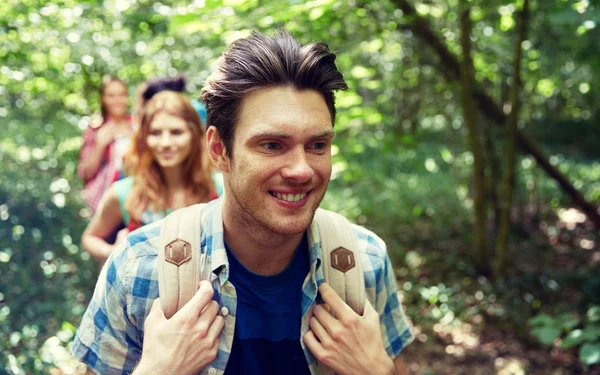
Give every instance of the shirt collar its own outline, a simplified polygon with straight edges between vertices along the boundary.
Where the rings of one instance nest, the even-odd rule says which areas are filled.
[[[208,251],[211,271],[219,278],[219,282],[222,286],[228,280],[229,274],[229,266],[224,241],[224,234],[222,216],[222,197],[208,203],[202,211],[202,222],[201,245],[201,249]]]
[[[317,223],[314,219],[307,231],[308,235],[308,243],[310,259],[311,264],[310,269],[311,276],[319,284],[324,278],[322,267],[322,252],[320,235]]]

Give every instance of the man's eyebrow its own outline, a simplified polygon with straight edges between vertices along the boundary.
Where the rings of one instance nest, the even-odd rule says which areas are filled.
[[[323,138],[334,137],[335,133],[333,130],[328,130],[314,136],[315,139],[319,138]]]
[[[268,132],[263,132],[252,135],[250,139],[264,138],[268,138],[287,139],[292,138],[292,135],[284,133],[278,132],[270,132],[266,131]],[[320,133],[314,134],[311,138],[315,139],[333,137],[335,132],[331,130],[327,130]]]
[[[262,132],[255,134],[251,136],[251,139],[260,138],[278,138],[283,139],[290,138],[292,137],[288,134],[277,132],[272,132],[268,131],[266,132]]]

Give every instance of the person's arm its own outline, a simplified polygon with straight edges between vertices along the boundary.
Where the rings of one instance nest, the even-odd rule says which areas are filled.
[[[132,251],[130,245],[126,244],[112,253],[99,274],[92,298],[83,316],[71,348],[73,356],[88,367],[87,374],[113,374],[132,373],[134,364],[139,361],[142,344],[141,330],[135,323],[134,316],[144,318],[146,311],[145,304],[133,303],[135,299],[131,299],[132,287],[128,282],[136,273],[135,266],[127,255]]]
[[[107,123],[93,134],[93,130],[87,130],[91,133],[86,134],[86,137],[95,137],[95,141],[87,139],[83,146],[80,157],[80,162],[78,169],[80,176],[84,181],[88,181],[94,178],[98,172],[102,164],[106,147],[113,141],[113,134],[110,123]]]
[[[126,229],[121,230],[114,245],[109,244],[105,240],[119,225],[123,219],[116,190],[113,186],[106,191],[100,203],[97,211],[83,233],[81,241],[83,248],[89,252],[93,257],[102,263],[106,260],[115,247],[119,246],[127,233]]]
[[[402,358],[399,356],[394,359],[394,363],[396,371],[396,375],[409,375],[409,372],[407,367],[405,363]]]

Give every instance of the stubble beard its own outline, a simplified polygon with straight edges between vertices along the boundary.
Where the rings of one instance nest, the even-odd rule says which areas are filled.
[[[325,189],[318,193],[314,189],[311,193],[311,200],[315,198],[313,194],[320,194],[320,196],[309,210],[310,215],[303,214],[297,217],[287,218],[278,224],[279,218],[271,213],[268,208],[260,205],[264,202],[262,199],[253,201],[251,193],[230,185],[230,190],[235,206],[232,219],[236,221],[237,227],[246,232],[247,235],[259,242],[273,243],[278,237],[282,240],[290,236],[305,232],[310,226],[313,220],[315,213],[323,198],[326,191],[327,183]],[[243,182],[237,186],[244,186]]]

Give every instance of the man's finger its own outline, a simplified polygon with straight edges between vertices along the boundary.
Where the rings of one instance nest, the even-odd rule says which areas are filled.
[[[219,335],[224,326],[224,319],[221,315],[217,315],[211,325],[208,331],[207,336],[211,338],[215,338],[215,340],[218,340]]]
[[[365,309],[363,314],[364,315],[362,316],[367,318],[372,317],[374,319],[379,319],[379,314],[371,304],[369,300],[367,299],[365,299]]]
[[[206,280],[202,280],[199,284],[199,288],[189,302],[184,305],[177,313],[175,313],[174,317],[181,316],[185,316],[198,317],[204,308],[211,300],[214,294],[212,286],[210,282]]]
[[[321,304],[316,306],[313,311],[313,315],[329,332],[331,329],[338,328],[334,326],[339,323],[336,319],[331,313],[330,310],[325,307]]]
[[[204,320],[205,321],[210,325],[218,314],[219,310],[219,305],[216,301],[212,300],[207,303],[207,304],[200,314],[200,320]]]
[[[320,342],[317,339],[313,331],[309,330],[308,332],[304,334],[303,339],[304,342],[310,351],[317,357],[317,353],[321,353],[324,349]]]
[[[318,340],[324,345],[331,341],[329,334],[316,317],[313,316],[309,321],[309,324],[311,329]]]
[[[149,313],[146,319],[146,323],[150,317],[150,319],[156,319],[161,317],[165,320],[164,314],[162,310],[160,302],[160,298],[156,298],[153,302]]]
[[[349,306],[343,301],[331,286],[328,283],[324,282],[319,286],[319,291],[324,302],[330,307],[330,311],[339,319],[341,319],[350,312],[353,312]]]

